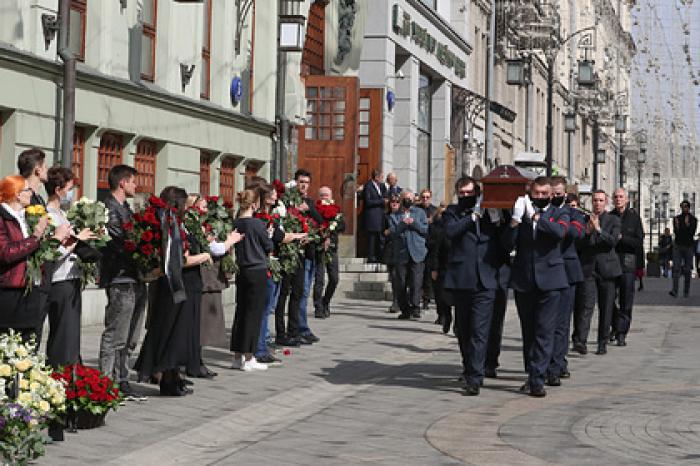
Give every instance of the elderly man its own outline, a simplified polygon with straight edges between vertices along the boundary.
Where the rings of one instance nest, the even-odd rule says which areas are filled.
[[[397,195],[401,193],[402,189],[398,184],[398,180],[396,175],[392,171],[387,175],[386,180],[387,194],[389,198],[393,195]]]
[[[341,219],[336,227],[324,241],[323,246],[323,251],[317,251],[313,297],[316,318],[325,318],[330,317],[330,303],[339,281],[338,240],[338,235],[344,231],[345,227],[345,222]],[[319,189],[318,196],[320,204],[333,204],[332,191],[330,187],[324,186]],[[330,261],[324,262],[325,251],[329,253]],[[325,274],[328,273],[328,282],[324,290]]]
[[[401,194],[402,203],[400,210],[389,215],[389,230],[392,237],[393,261],[395,269],[394,278],[394,289],[398,291],[399,297],[399,305],[401,312],[398,319],[420,318],[421,287],[423,279],[424,263],[427,253],[427,245],[428,223],[423,209],[415,206],[413,193],[409,190],[403,190]],[[410,285],[407,281],[410,275],[411,280]],[[410,288],[410,293],[406,291]]]
[[[383,254],[382,253],[381,233],[384,225],[384,216],[387,194],[387,189],[382,180],[382,172],[376,169],[371,171],[371,179],[365,184],[362,192],[364,228],[368,236],[368,263],[378,263]]]
[[[644,231],[640,217],[628,204],[629,200],[627,193],[623,188],[617,188],[613,196],[614,208],[610,215],[620,218],[620,232],[616,249],[622,270],[622,274],[617,283],[617,293],[618,305],[613,320],[613,337],[617,337],[617,346],[626,346],[626,336],[630,328],[635,288],[638,252],[643,248]]]

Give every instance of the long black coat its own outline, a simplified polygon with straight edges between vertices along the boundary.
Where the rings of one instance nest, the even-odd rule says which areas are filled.
[[[383,231],[384,221],[385,204],[384,200],[386,197],[386,187],[384,183],[379,183],[380,192],[377,191],[371,179],[364,186],[362,194],[364,205],[363,217],[365,230],[369,232],[379,232]]]

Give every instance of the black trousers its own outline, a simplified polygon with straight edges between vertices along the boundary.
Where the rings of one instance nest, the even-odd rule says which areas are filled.
[[[367,232],[368,238],[368,260],[373,261],[379,261],[383,256],[382,249],[383,235],[379,232],[370,231]]]
[[[452,290],[455,300],[455,321],[465,377],[465,382],[469,384],[480,385],[484,377],[484,367],[495,294],[495,290],[480,289],[475,291],[459,290]]]
[[[444,288],[444,273],[440,272],[437,280],[432,280],[433,289],[434,293],[437,311],[438,316],[450,322],[452,321],[452,312],[451,303]]]
[[[232,330],[230,350],[237,353],[254,353],[256,348],[260,332],[263,313],[267,302],[267,269],[247,269],[243,268],[236,274],[236,308]]]
[[[536,289],[528,292],[515,292],[515,299],[521,325],[523,344],[523,357],[525,369],[529,376],[528,383],[531,388],[540,387],[544,385],[545,376],[551,360],[554,342],[554,332],[559,308],[560,290],[544,291]]]
[[[485,365],[487,369],[495,369],[500,366],[498,360],[500,355],[505,317],[507,306],[508,289],[497,288],[495,294],[493,309],[493,313],[491,321],[487,349]]]
[[[615,308],[614,317],[612,323],[614,332],[618,334],[626,335],[630,329],[635,290],[636,277],[634,272],[624,272],[616,281],[618,304]]]
[[[282,338],[286,336],[295,337],[299,335],[299,308],[302,295],[304,291],[304,260],[302,259],[298,268],[290,274],[285,274],[282,279],[279,298],[275,310],[275,324],[276,338]],[[285,308],[288,300],[287,325],[285,328]]]
[[[409,263],[395,264],[394,277],[396,281],[394,289],[398,291],[398,300],[400,309],[403,314],[409,314],[415,309],[420,309],[421,299],[421,292],[423,280],[423,262],[417,263],[409,259]]]
[[[615,295],[615,279],[605,279],[591,276],[586,278],[584,282],[578,284],[576,288],[574,306],[574,327],[572,335],[572,342],[586,344],[588,339],[593,311],[597,300],[599,312],[598,339],[599,344],[608,341]]]
[[[331,261],[325,264],[322,256],[317,257],[315,272],[313,292],[314,309],[316,313],[323,313],[328,307],[337,287],[339,280],[339,261],[337,251],[331,251]],[[328,275],[328,283],[325,285],[325,278],[326,272]]]
[[[561,291],[559,311],[556,324],[554,336],[554,343],[552,357],[547,375],[559,376],[566,371],[568,371],[568,362],[566,358],[569,346],[569,334],[571,326],[571,321],[573,305],[573,299],[576,288],[576,284],[571,284],[569,287]]]
[[[48,300],[49,333],[46,352],[48,364],[55,368],[70,364],[74,364],[80,361],[81,325],[81,280],[77,279],[53,283],[50,288]]]

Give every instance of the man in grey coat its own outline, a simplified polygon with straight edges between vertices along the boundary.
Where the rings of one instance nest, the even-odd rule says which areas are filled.
[[[402,206],[399,211],[389,216],[389,230],[392,237],[393,257],[395,267],[394,282],[394,288],[399,294],[399,304],[401,312],[398,319],[420,318],[420,307],[421,291],[423,279],[424,263],[427,253],[427,245],[428,223],[424,210],[413,205],[413,193],[409,190],[403,190],[401,194]]]

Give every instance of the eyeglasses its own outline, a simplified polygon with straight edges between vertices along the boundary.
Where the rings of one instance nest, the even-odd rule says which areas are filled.
[[[33,192],[32,188],[27,187],[23,189],[19,192],[21,193],[28,192],[34,193]]]

